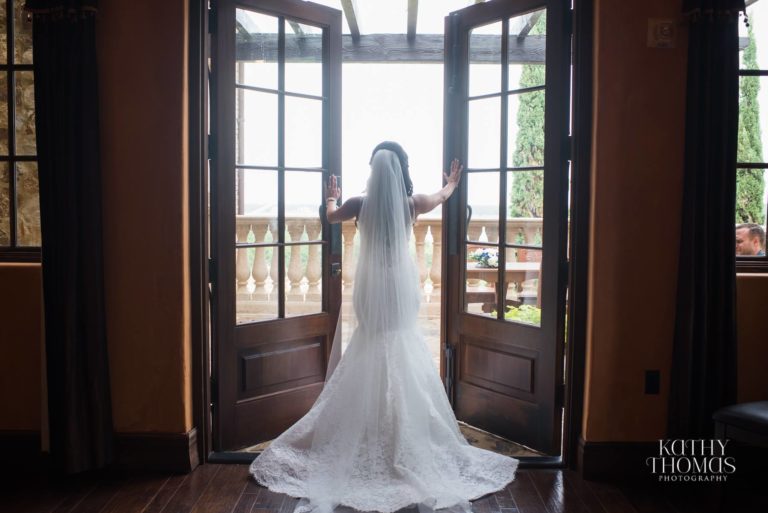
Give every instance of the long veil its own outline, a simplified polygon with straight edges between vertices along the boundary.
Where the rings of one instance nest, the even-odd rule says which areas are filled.
[[[366,192],[357,221],[360,233],[360,249],[354,278],[353,309],[343,320],[340,313],[333,342],[330,361],[325,382],[329,380],[343,352],[346,332],[358,328],[367,334],[375,334],[394,329],[414,328],[420,303],[418,270],[409,253],[409,240],[413,221],[399,160],[396,154],[389,150],[378,150],[371,161],[371,174],[367,183]]]

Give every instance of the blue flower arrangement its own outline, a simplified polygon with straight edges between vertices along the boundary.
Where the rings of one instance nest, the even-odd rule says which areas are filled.
[[[476,250],[469,254],[470,259],[476,262],[476,267],[487,268],[498,268],[499,262],[497,249],[489,248],[481,248]]]

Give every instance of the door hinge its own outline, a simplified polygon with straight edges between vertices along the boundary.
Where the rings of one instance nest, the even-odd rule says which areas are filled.
[[[208,134],[207,137],[207,156],[208,160],[213,160],[215,157],[216,151],[215,142],[215,138],[211,135],[213,134]]]
[[[454,400],[455,374],[455,346],[447,344],[444,349],[445,365],[445,389],[450,402],[453,406]]]
[[[565,19],[567,32],[569,36],[573,34],[574,30],[574,13],[573,9],[568,9],[565,14]]]
[[[215,33],[215,10],[212,1],[208,2],[207,17],[208,33]]]
[[[209,258],[208,261],[208,283],[210,284],[214,284],[216,280],[216,268],[214,260]]]
[[[213,411],[215,407],[216,402],[218,399],[218,385],[217,381],[214,377],[210,377],[210,410]]]
[[[556,407],[564,407],[565,399],[565,383],[561,383],[556,386],[555,395],[555,403]]]

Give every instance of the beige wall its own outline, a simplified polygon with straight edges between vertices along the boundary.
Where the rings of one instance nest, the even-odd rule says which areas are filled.
[[[651,440],[664,434],[672,335],[683,160],[682,150],[685,84],[685,31],[681,28],[676,49],[660,50],[645,47],[646,18],[678,17],[680,1],[657,0],[622,2],[599,1],[597,5],[594,136],[590,298],[584,436],[589,441]],[[192,428],[191,415],[186,173],[185,0],[120,2],[102,1],[99,25],[102,155],[104,186],[106,300],[115,425],[118,432],[148,431],[181,432]],[[6,414],[0,417],[0,429],[38,429],[40,422],[40,266],[0,264],[0,400]],[[761,315],[768,300],[768,276],[740,276],[738,282],[740,372],[739,391],[741,400],[768,398],[768,374],[761,369],[768,356]],[[642,394],[645,369],[661,369],[663,394],[654,397]]]
[[[686,64],[686,29],[681,25],[675,49],[656,49],[646,47],[647,18],[680,19],[681,1],[653,0],[622,2],[598,0],[596,12],[595,82],[590,279],[587,364],[583,436],[588,441],[649,441],[665,436],[674,321],[677,264],[682,195]],[[768,375],[759,369],[768,356],[768,347],[760,313],[768,302],[768,275],[738,277],[739,345],[739,400],[768,399]],[[661,370],[661,395],[644,395],[644,370]]]

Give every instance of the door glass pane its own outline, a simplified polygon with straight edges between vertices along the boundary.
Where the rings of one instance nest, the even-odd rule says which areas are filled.
[[[542,251],[519,248],[514,249],[510,248],[506,250],[509,257],[513,253],[516,260],[507,262],[505,272],[506,289],[505,294],[505,311],[504,318],[508,321],[541,326],[541,278],[540,274]]]
[[[286,288],[285,307],[286,317],[312,314],[322,312],[322,291],[321,287],[322,267],[322,246],[319,244],[303,245],[293,245],[286,247],[285,263],[286,273]]]
[[[278,246],[268,246],[257,248],[242,248],[236,250],[236,319],[238,324],[274,319],[278,317],[278,288],[277,284],[278,268]]]
[[[39,247],[41,243],[40,212],[39,199],[39,187],[37,167],[37,162],[21,162],[16,164],[16,177],[17,213],[16,220],[17,240],[18,246],[28,246]]]
[[[314,241],[322,239],[321,224],[319,216],[319,208],[323,201],[323,175],[319,172],[286,171],[285,176],[285,203],[286,225],[286,241]]]
[[[741,163],[755,163],[768,162],[768,145],[763,144],[765,134],[768,134],[768,76],[740,76],[739,81],[740,94],[739,107],[739,121],[737,161]]]
[[[509,23],[509,67],[508,84],[510,90],[545,85],[546,26],[546,9],[541,9],[533,12],[510,18]]]
[[[322,167],[322,133],[323,125],[322,110],[323,102],[319,100],[293,97],[285,97],[285,166],[290,167]]]
[[[509,95],[508,110],[508,135],[507,146],[509,158],[508,167],[523,167],[544,166],[544,158],[545,136],[544,128],[545,114],[545,90],[539,90],[530,92]]]
[[[20,155],[34,155],[36,151],[35,117],[34,94],[34,79],[33,72],[29,71],[21,71],[15,73],[15,84],[16,106],[15,116],[16,144],[16,153]]]
[[[501,49],[502,21],[494,23],[472,29],[469,36],[469,96],[473,96],[501,92],[501,67],[502,59]]]
[[[498,242],[499,230],[499,199],[500,177],[499,172],[483,172],[481,173],[468,173],[465,178],[467,182],[467,203],[471,210],[468,214],[470,220],[467,226],[467,240],[489,242],[494,244]]]
[[[322,96],[322,29],[317,27],[288,20],[286,24],[286,50],[285,91]]]
[[[764,258],[766,247],[765,235],[768,222],[763,196],[768,180],[768,171],[764,169],[737,169],[736,198],[735,255],[740,258]]]
[[[278,89],[278,66],[277,59],[278,37],[278,18],[271,16],[243,9],[236,9],[236,65],[240,71],[237,78],[238,82],[246,85],[274,89]]]
[[[0,162],[0,246],[10,246],[10,206],[9,183],[8,162]]]
[[[507,200],[508,204],[506,234],[508,244],[518,244],[542,246],[543,212],[544,190],[543,183],[544,171],[510,171],[507,175]]]
[[[498,169],[500,165],[500,114],[501,102],[499,97],[494,97],[470,101],[468,107],[468,158],[467,167],[476,169],[483,168],[489,168]]]
[[[242,170],[243,184],[242,188],[243,216],[237,216],[238,242],[277,242],[278,198],[278,182],[277,171],[261,170]],[[243,239],[243,230],[250,228],[254,233],[253,240]]]
[[[237,163],[249,165],[278,166],[278,98],[276,94],[252,91],[238,88],[236,92],[236,100],[238,111],[238,115],[236,119],[236,139]]]
[[[497,309],[498,258],[498,246],[490,244],[465,244],[466,266],[465,297],[465,311],[472,314],[494,316]]]

